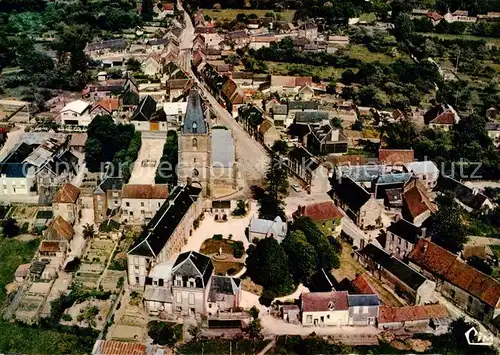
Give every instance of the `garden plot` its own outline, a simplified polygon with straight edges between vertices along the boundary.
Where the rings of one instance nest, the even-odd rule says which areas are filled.
[[[83,286],[87,288],[93,288],[97,287],[97,284],[106,267],[108,261],[113,251],[115,243],[109,240],[105,240],[94,239],[90,243],[84,254],[84,256],[80,268],[76,274],[75,281],[82,283]]]
[[[98,330],[102,330],[105,326],[108,314],[112,307],[113,302],[111,299],[105,300],[101,300],[93,299],[77,304],[66,310],[62,318],[61,324],[71,326],[75,325],[81,327],[85,327],[90,326]]]
[[[125,282],[126,276],[126,271],[121,271],[111,270],[107,269],[104,273],[103,277],[100,284],[103,288],[104,291],[118,292]]]
[[[33,283],[27,292],[24,293],[20,302],[17,308],[15,315],[17,320],[28,323],[34,322],[37,315],[39,311],[44,304],[45,299],[50,292],[52,283],[45,283],[39,282],[37,283]]]

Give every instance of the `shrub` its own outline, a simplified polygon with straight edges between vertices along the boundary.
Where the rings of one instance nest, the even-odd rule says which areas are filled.
[[[118,288],[118,289],[122,287],[124,284],[124,277],[122,276],[118,279],[117,283],[116,288]]]
[[[72,321],[72,316],[69,314],[66,313],[62,315],[61,318],[64,321],[68,321],[68,322]]]
[[[221,240],[223,239],[223,235],[221,234],[214,234],[212,239],[215,240]]]
[[[263,292],[262,296],[259,299],[259,303],[267,307],[269,307],[273,301],[276,296],[275,292],[267,289],[266,288]]]
[[[233,256],[236,258],[241,258],[243,255],[245,250],[244,247],[243,242],[239,241],[237,241],[233,243]]]

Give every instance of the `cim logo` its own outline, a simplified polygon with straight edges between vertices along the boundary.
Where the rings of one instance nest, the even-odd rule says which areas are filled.
[[[465,334],[466,339],[469,345],[474,346],[489,346],[493,345],[493,336],[489,335],[481,334],[475,327],[471,327]]]

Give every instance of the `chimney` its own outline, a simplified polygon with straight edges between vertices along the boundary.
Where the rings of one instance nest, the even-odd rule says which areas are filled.
[[[426,237],[426,229],[427,228],[423,227],[421,229],[421,237],[424,238]]]

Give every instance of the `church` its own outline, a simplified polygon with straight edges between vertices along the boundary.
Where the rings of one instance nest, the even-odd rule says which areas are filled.
[[[238,176],[234,140],[231,131],[225,127],[217,126],[212,129],[204,113],[204,103],[200,93],[196,88],[192,88],[188,97],[186,112],[179,136],[178,149],[178,184],[189,184],[201,188],[203,197],[216,198],[230,195],[238,190]]]

